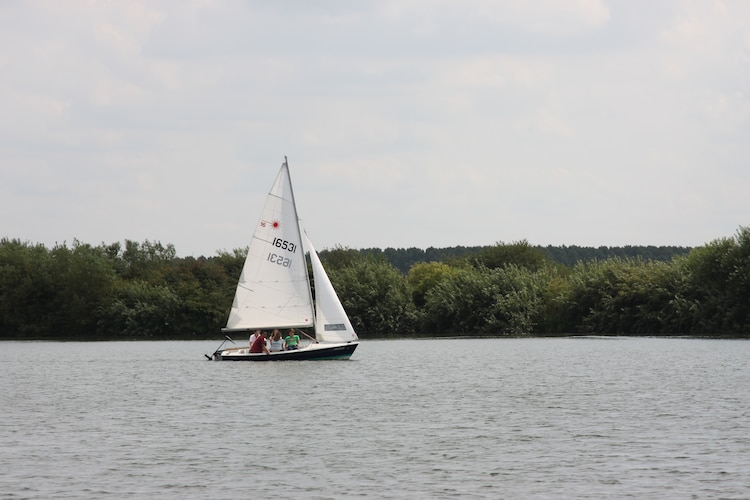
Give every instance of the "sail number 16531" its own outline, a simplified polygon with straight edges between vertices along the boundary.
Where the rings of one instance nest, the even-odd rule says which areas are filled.
[[[291,253],[296,253],[297,244],[280,238],[273,238],[272,245],[276,247]],[[292,259],[273,253],[269,253],[267,259],[269,262],[285,267],[290,268],[292,264]]]
[[[292,253],[296,253],[296,245],[292,242],[287,241],[280,238],[274,238],[272,244],[277,247],[288,251]]]
[[[280,266],[290,268],[293,261],[289,258],[284,257],[273,253],[268,253],[267,261]]]

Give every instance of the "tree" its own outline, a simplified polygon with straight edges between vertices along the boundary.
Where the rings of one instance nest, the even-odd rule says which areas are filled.
[[[116,276],[103,247],[94,247],[74,240],[72,250],[64,246],[57,246],[50,251],[51,263],[51,272],[55,277],[54,299],[50,302],[50,313],[55,316],[54,331],[65,336],[95,337],[97,329],[97,311],[109,302],[114,290]]]
[[[176,251],[173,245],[169,244],[165,247],[159,242],[151,242],[147,239],[142,243],[135,242],[130,240],[125,240],[125,248],[122,252],[121,259],[124,265],[122,276],[126,279],[147,279],[157,281],[161,279],[159,272],[165,264],[168,264],[176,258]]]
[[[540,313],[544,288],[543,275],[515,265],[508,265],[501,268],[490,269],[485,267],[460,269],[456,275],[439,283],[427,293],[425,309],[426,317],[426,327],[436,334],[461,334],[520,335],[532,333]]]
[[[569,327],[573,332],[603,334],[643,334],[656,335],[668,333],[679,333],[674,331],[683,306],[675,298],[679,296],[679,283],[672,264],[634,259],[612,258],[602,262],[597,261],[578,264],[570,275],[568,293],[566,298]]]
[[[54,327],[54,319],[50,314],[50,305],[55,293],[55,276],[51,273],[49,252],[42,244],[31,245],[16,239],[11,240],[4,238],[0,242],[0,335],[6,338],[13,337],[30,337],[41,332],[51,332]]]
[[[328,268],[334,269],[334,270],[352,266],[362,262],[366,259],[366,255],[358,250],[350,249],[345,247],[337,246],[333,249],[320,251],[319,256],[322,263]]]
[[[327,271],[331,280],[354,327],[359,333],[392,336],[412,333],[416,318],[416,311],[404,276],[395,268],[382,258],[368,257],[354,260],[339,268],[329,267]]]
[[[525,239],[511,244],[498,243],[494,246],[484,248],[480,251],[475,260],[479,266],[483,266],[492,269],[499,268],[510,264],[526,268],[533,271],[541,268],[547,264],[548,260],[546,254],[540,248],[531,246]]]
[[[106,338],[145,339],[158,338],[167,338],[175,335],[174,322],[180,299],[168,286],[152,284],[142,280],[120,281],[113,299],[99,310],[98,334]]]
[[[412,266],[407,275],[407,281],[409,285],[415,305],[419,308],[425,306],[426,295],[440,283],[455,276],[459,273],[459,269],[444,263],[436,262],[418,263]]]
[[[694,249],[681,263],[687,276],[685,300],[691,304],[695,313],[693,333],[716,335],[750,335],[750,228],[741,226],[734,237],[718,239],[703,247]]]
[[[72,249],[63,243],[48,251],[43,245],[31,245],[3,239],[0,244],[0,334],[5,337],[36,338],[43,336],[73,337],[86,338],[96,334],[97,309],[110,299],[115,280],[115,274],[103,249],[74,241]]]
[[[196,259],[191,257],[175,260],[163,270],[164,281],[180,300],[176,308],[172,322],[172,336],[200,336],[217,333],[226,320],[244,257],[236,253],[235,257],[226,256],[209,259],[202,257]],[[227,275],[227,269],[231,269],[231,275]]]

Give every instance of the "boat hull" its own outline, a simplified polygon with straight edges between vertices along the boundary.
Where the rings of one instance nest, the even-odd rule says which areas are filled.
[[[260,353],[249,353],[249,348],[234,348],[222,350],[218,350],[213,354],[213,359],[217,361],[292,361],[338,359],[349,359],[360,342],[348,342],[350,343],[332,344],[311,344],[301,349],[288,351],[272,352],[270,354]]]

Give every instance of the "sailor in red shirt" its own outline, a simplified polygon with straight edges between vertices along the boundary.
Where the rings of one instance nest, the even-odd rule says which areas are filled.
[[[260,353],[264,352],[269,355],[270,353],[266,344],[266,338],[267,332],[262,333],[264,334],[258,336],[253,342],[250,348],[250,353]]]

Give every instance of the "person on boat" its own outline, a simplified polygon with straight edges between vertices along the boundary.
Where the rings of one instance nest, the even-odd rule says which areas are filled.
[[[261,353],[265,352],[267,354],[271,354],[266,344],[267,340],[265,335],[261,334],[254,340],[250,348],[250,353]]]
[[[288,336],[284,339],[287,350],[296,350],[299,348],[300,338],[296,333],[294,329],[290,329]]]
[[[271,338],[270,343],[270,351],[273,352],[284,351],[284,341],[279,330],[274,328]]]
[[[254,341],[260,336],[261,336],[261,331],[262,330],[258,329],[250,336],[249,341],[249,345],[252,346]]]

